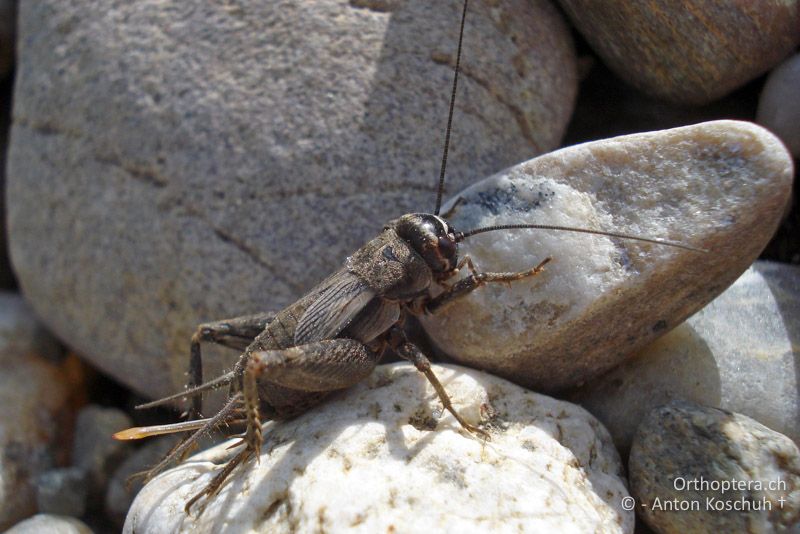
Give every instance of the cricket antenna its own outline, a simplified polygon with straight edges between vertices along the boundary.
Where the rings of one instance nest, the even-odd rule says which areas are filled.
[[[474,229],[464,232],[457,232],[455,236],[455,241],[460,242],[467,238],[481,233],[500,230],[519,229],[535,229],[565,231],[598,235],[626,239],[634,240],[679,248],[696,252],[707,253],[708,250],[687,245],[683,243],[660,239],[648,238],[627,234],[580,228],[552,225],[530,224],[509,224],[507,225],[498,225]]]
[[[464,29],[467,10],[468,0],[464,0],[460,26],[458,43],[452,90],[450,99],[448,116],[443,153],[438,186],[436,203],[434,215],[439,215],[441,206],[444,186],[446,168],[454,108],[458,79]]]

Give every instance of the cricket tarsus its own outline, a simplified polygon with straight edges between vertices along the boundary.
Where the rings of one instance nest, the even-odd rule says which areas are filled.
[[[453,84],[450,98],[448,116],[445,134],[445,138],[439,180],[437,190],[437,195],[434,215],[439,215],[441,206],[445,181],[446,167],[448,155],[455,101],[459,75],[464,29],[467,11],[468,0],[464,0],[460,25],[455,67],[454,70]]]

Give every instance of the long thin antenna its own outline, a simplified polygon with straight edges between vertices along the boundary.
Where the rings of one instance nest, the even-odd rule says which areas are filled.
[[[707,253],[707,250],[695,247],[678,242],[659,239],[648,238],[627,234],[580,228],[569,227],[553,225],[527,224],[511,224],[507,225],[499,225],[473,229],[466,232],[460,232],[456,233],[456,242],[460,242],[467,238],[481,233],[500,230],[517,229],[535,229],[565,231],[598,235],[626,239],[634,240],[679,248],[696,252]]]
[[[464,0],[459,33],[458,45],[451,97],[450,98],[448,118],[446,129],[444,146],[438,186],[436,204],[434,214],[438,215],[441,207],[444,185],[446,168],[450,139],[456,93],[459,74],[460,61],[464,29],[467,10],[468,0]]]

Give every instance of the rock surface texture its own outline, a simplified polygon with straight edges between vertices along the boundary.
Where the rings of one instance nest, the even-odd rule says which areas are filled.
[[[144,394],[158,397],[184,386],[189,337],[199,322],[282,308],[325,277],[353,251],[379,232],[388,218],[433,207],[457,42],[460,2],[333,0],[223,3],[168,1],[153,4],[116,0],[109,2],[47,0],[22,3],[19,18],[19,62],[8,176],[9,231],[12,260],[24,292],[48,325],[63,339],[105,371]],[[449,170],[452,190],[557,145],[570,115],[577,86],[571,37],[557,10],[550,3],[516,0],[491,6],[478,1],[470,8]],[[230,363],[232,356],[209,353],[210,376]]]
[[[649,411],[674,399],[683,399],[740,413],[753,419],[800,442],[800,379],[797,364],[800,359],[800,267],[767,262],[757,262],[727,290],[683,324],[639,352],[635,357],[587,385],[570,398],[585,407],[607,426],[623,456],[628,449],[634,433],[641,420]]]
[[[756,10],[751,3],[742,1],[719,3],[712,0],[684,0],[678,1],[650,0],[635,2],[620,0],[587,3],[576,0],[559,0],[575,25],[602,59],[625,80],[651,95],[684,104],[703,104],[719,98],[768,70],[785,57],[800,43],[800,3],[796,0],[761,3]]]
[[[781,138],[795,158],[800,158],[800,98],[797,93],[800,89],[800,54],[795,54],[775,69],[769,76],[761,94],[758,107],[757,122],[769,129]]]
[[[36,511],[35,481],[38,474],[55,465],[60,456],[67,452],[62,443],[71,430],[72,408],[69,403],[73,376],[65,366],[49,362],[44,356],[54,356],[55,341],[45,333],[27,305],[18,295],[0,293],[0,531]]]
[[[800,452],[793,441],[743,415],[680,401],[676,401],[649,413],[637,431],[631,451],[629,469],[632,492],[648,525],[657,532],[667,534],[694,532],[796,532],[800,522]],[[669,509],[670,503],[675,503],[675,509]]]
[[[775,230],[790,193],[793,171],[791,157],[777,138],[764,129],[746,122],[718,121],[674,129],[626,136],[566,148],[511,168],[463,191],[452,221],[458,231],[497,224],[536,223],[600,229],[679,241],[707,249],[708,253],[576,233],[539,230],[507,230],[478,235],[465,240],[460,253],[469,255],[480,271],[523,271],[552,256],[553,261],[536,277],[507,285],[490,284],[459,300],[441,312],[421,319],[434,343],[457,362],[487,370],[540,391],[553,391],[581,384],[623,362],[629,355],[677,325],[719,294],[751,264]]]
[[[627,495],[617,454],[604,428],[585,411],[573,405],[527,391],[496,377],[457,367],[433,367],[467,422],[480,425],[492,435],[487,443],[464,432],[449,414],[438,418],[440,404],[424,377],[408,364],[380,366],[368,380],[318,409],[293,421],[265,427],[265,442],[259,464],[247,463],[199,515],[186,516],[183,510],[186,501],[201,490],[221,468],[215,464],[231,455],[228,442],[193,457],[150,482],[139,493],[126,520],[125,533],[234,531],[239,533],[312,531],[349,532],[633,532],[633,514],[622,510],[620,500]]]

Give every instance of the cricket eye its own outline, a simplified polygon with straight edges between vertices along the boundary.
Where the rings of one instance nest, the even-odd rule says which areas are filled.
[[[447,236],[443,236],[438,238],[438,246],[441,251],[442,255],[446,258],[451,258],[455,256],[457,252],[457,246],[455,242]]]

